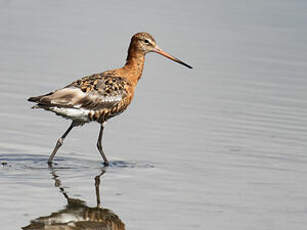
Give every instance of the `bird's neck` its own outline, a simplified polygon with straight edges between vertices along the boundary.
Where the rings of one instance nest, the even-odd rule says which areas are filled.
[[[127,79],[135,85],[136,85],[138,81],[141,77],[143,70],[144,66],[145,56],[143,52],[136,50],[130,47],[128,51],[128,54],[125,66],[122,68],[124,71]]]

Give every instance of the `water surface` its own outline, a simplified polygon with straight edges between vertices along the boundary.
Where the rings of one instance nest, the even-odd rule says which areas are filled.
[[[45,111],[31,110],[26,98],[30,96],[39,95],[61,87],[84,75],[118,67],[124,63],[130,38],[135,32],[146,31],[153,34],[160,47],[192,65],[195,69],[191,70],[155,54],[147,54],[143,76],[136,91],[135,100],[124,114],[108,122],[103,141],[105,151],[112,164],[103,176],[100,188],[102,206],[114,212],[129,229],[305,229],[307,222],[307,168],[306,142],[307,134],[307,77],[307,43],[306,39],[307,3],[299,0],[289,1],[196,1],[190,2],[156,1],[152,5],[141,1],[126,2],[78,1],[0,1],[0,75],[0,119],[0,161],[8,163],[0,167],[0,177],[1,223],[7,230],[16,229],[29,225],[30,221],[63,209],[68,202],[55,184],[52,173],[45,163],[57,139],[69,126],[69,122]],[[68,137],[56,157],[56,171],[69,197],[87,202],[88,207],[94,207],[96,203],[94,179],[102,169],[100,156],[96,149],[96,144],[99,128],[95,123],[74,129]]]

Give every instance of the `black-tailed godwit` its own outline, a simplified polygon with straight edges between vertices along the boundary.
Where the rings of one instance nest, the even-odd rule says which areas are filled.
[[[50,165],[57,151],[62,145],[65,138],[71,130],[75,127],[92,121],[96,121],[101,125],[97,142],[97,147],[104,161],[105,166],[109,163],[103,150],[101,142],[104,128],[104,123],[109,119],[123,112],[132,101],[137,83],[142,74],[146,54],[150,52],[155,52],[164,56],[189,68],[193,68],[191,66],[165,52],[157,46],[155,39],[148,33],[142,32],[134,35],[131,40],[125,65],[122,68],[106,71],[102,73],[86,76],[62,88],[41,96],[31,97],[27,100],[38,104],[33,108],[41,108],[55,113],[65,118],[72,120],[72,123],[62,136],[58,139],[54,148],[48,160]]]

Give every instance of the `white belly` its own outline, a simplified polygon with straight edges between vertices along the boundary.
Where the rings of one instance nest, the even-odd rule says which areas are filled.
[[[54,112],[58,115],[60,115],[66,118],[72,119],[73,120],[77,120],[85,122],[87,122],[89,121],[88,114],[93,111],[81,108],[63,108],[55,107],[51,107],[48,109]]]

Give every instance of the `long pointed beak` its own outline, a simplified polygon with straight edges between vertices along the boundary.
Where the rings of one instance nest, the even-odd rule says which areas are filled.
[[[185,66],[191,69],[192,69],[192,66],[189,65],[185,63],[179,59],[171,55],[164,51],[160,48],[157,45],[152,51],[162,55],[172,60]]]

